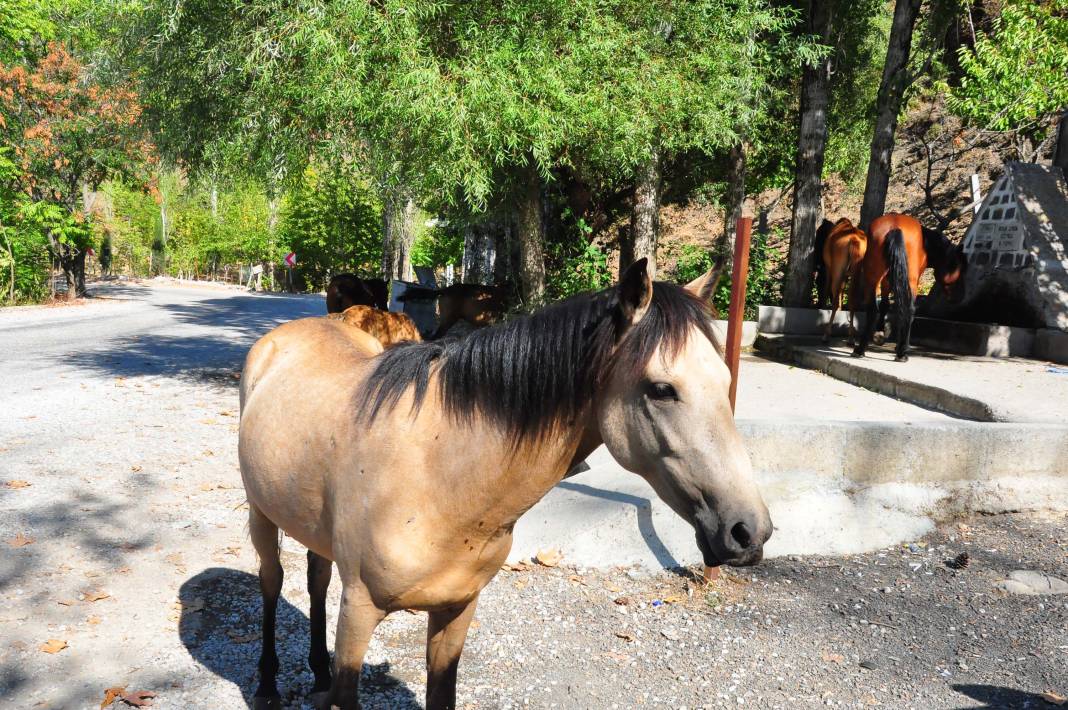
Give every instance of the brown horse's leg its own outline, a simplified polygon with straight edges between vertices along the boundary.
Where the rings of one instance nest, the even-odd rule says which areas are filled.
[[[475,611],[477,601],[477,597],[465,605],[429,613],[427,644],[427,693],[426,706],[427,710],[452,710],[456,705],[457,668],[469,627]]]
[[[262,648],[258,666],[260,675],[260,682],[254,694],[254,709],[281,708],[281,703],[276,681],[279,665],[275,644],[276,611],[283,581],[283,569],[280,563],[279,551],[278,528],[254,506],[250,504],[249,526],[251,539],[260,559],[259,577],[262,597]]]
[[[315,678],[312,694],[329,692],[331,685],[330,659],[326,641],[326,598],[332,572],[332,562],[325,558],[309,550],[307,556],[308,560],[307,581],[310,600],[310,647],[308,661]]]
[[[860,338],[857,342],[852,353],[853,357],[864,357],[867,347],[871,340],[872,334],[874,330],[876,317],[876,306],[875,302],[877,291],[862,287],[857,289],[862,295],[862,301],[865,306],[865,324]]]
[[[336,706],[343,710],[359,710],[359,682],[365,653],[375,629],[386,614],[374,605],[365,587],[358,580],[346,581],[343,573],[343,588],[335,646],[335,657],[336,673],[326,707]]]

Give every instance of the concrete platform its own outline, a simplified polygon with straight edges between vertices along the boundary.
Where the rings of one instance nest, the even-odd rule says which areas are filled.
[[[895,363],[891,346],[873,346],[865,358],[851,358],[851,348],[839,341],[826,346],[817,339],[788,336],[761,336],[756,341],[757,350],[772,358],[818,371],[861,387],[958,417],[987,422],[1046,423],[1068,425],[1068,376],[1043,361],[969,356],[940,353],[917,348],[910,352],[908,363]]]
[[[745,354],[742,362],[737,419],[777,530],[765,551],[769,556],[806,553],[849,554],[881,548],[919,537],[940,521],[964,512],[1039,509],[1068,510],[1068,422],[982,423],[962,420],[807,370]],[[601,567],[636,564],[647,568],[699,562],[692,529],[657,499],[651,488],[638,476],[624,471],[602,447],[588,461],[592,469],[562,482],[517,523],[511,560],[527,559],[543,548],[559,548],[568,564]]]

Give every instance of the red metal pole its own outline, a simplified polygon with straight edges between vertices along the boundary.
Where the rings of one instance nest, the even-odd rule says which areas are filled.
[[[739,374],[739,365],[742,329],[745,307],[746,285],[748,272],[752,219],[747,217],[737,219],[728,322],[726,353],[727,363],[731,373],[730,400],[732,411],[735,409],[737,386]]]

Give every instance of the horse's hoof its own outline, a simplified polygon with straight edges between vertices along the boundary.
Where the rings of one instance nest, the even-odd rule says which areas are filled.
[[[855,348],[851,354],[851,357],[856,358],[861,358],[865,355],[864,351],[856,349]]]
[[[281,710],[282,706],[280,697],[254,697],[252,705],[253,710]]]
[[[909,360],[909,356],[906,354],[902,354],[895,357],[895,361],[900,362],[906,362]]]

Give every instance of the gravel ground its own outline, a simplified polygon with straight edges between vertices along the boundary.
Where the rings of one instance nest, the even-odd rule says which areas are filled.
[[[101,290],[109,299],[78,307],[0,313],[0,358],[6,386],[0,402],[0,679],[0,706],[16,708],[97,708],[109,687],[153,691],[159,708],[244,707],[254,686],[260,600],[236,460],[237,370],[246,347],[277,321],[324,311],[321,299],[268,297],[206,290],[120,286]],[[898,708],[1051,707],[1041,693],[1068,695],[1068,595],[1010,595],[995,586],[1013,570],[1029,568],[1068,580],[1068,515],[1015,514],[957,521],[910,545],[847,558],[778,558],[706,585],[688,570],[654,572],[537,567],[502,572],[484,593],[460,668],[460,704],[469,707],[755,707],[876,706]],[[366,659],[364,701],[371,708],[420,707],[423,694],[425,615],[399,613],[382,623]],[[282,558],[287,574],[280,611],[281,684],[289,707],[300,707],[312,680],[305,667],[308,622],[303,549],[286,539]],[[340,588],[336,582],[330,593],[330,644]],[[966,551],[967,565],[946,565]]]

